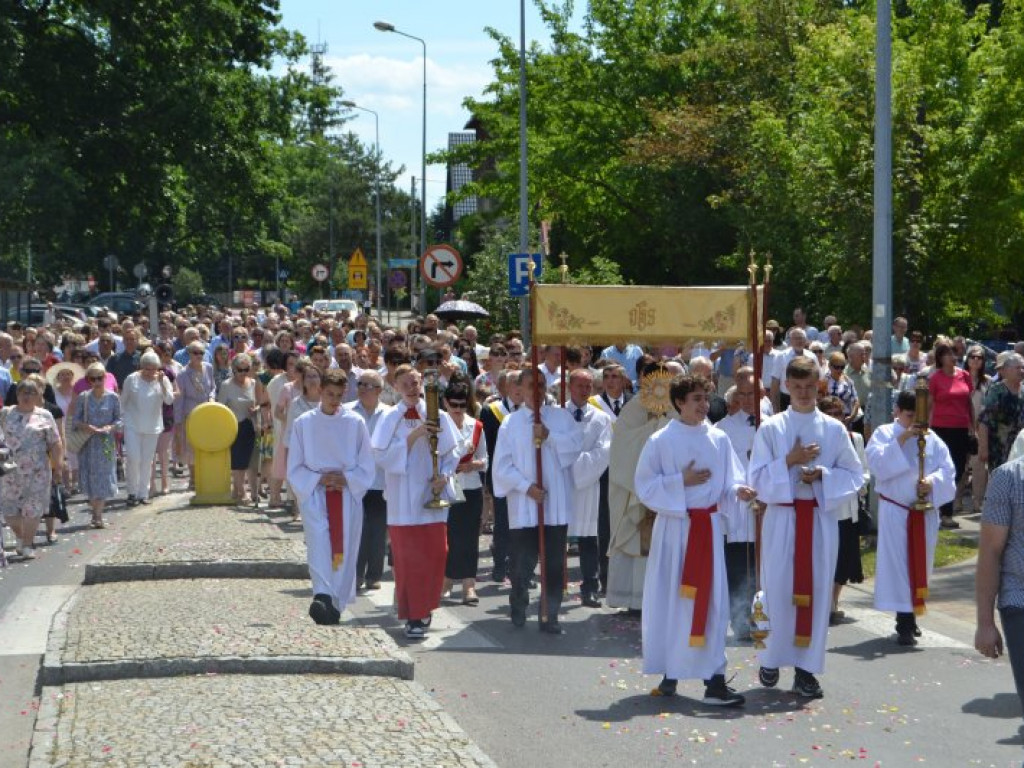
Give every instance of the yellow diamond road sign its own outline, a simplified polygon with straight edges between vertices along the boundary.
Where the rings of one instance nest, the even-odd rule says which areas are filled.
[[[367,281],[367,261],[361,249],[356,248],[349,259],[348,266],[348,290],[366,290],[368,286]]]

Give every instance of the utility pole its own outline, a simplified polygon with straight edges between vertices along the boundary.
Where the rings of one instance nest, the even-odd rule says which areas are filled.
[[[892,265],[892,129],[891,48],[891,0],[878,0],[876,7],[875,128],[874,167],[873,293],[872,332],[871,408],[869,426],[873,429],[891,420],[891,409],[888,404],[891,387]]]

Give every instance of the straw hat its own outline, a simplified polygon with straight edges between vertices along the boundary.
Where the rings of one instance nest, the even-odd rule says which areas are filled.
[[[59,375],[65,371],[71,371],[73,375],[73,384],[76,383],[85,376],[85,371],[82,366],[76,363],[68,362],[60,362],[50,367],[46,374],[46,379],[52,386],[56,386]]]

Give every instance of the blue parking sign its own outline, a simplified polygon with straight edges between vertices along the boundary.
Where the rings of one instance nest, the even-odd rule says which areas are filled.
[[[529,263],[532,259],[534,266],[534,279],[539,282],[541,277],[542,269],[542,254],[510,254],[508,258],[509,286],[509,292],[511,297],[519,297],[526,296],[529,292]]]

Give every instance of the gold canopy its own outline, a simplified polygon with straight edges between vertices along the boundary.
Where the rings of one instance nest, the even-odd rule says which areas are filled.
[[[752,293],[748,286],[710,287],[594,286],[535,283],[533,297],[535,304],[533,332],[533,343],[561,345],[635,342],[643,345],[662,344],[679,344],[689,340],[724,341],[749,341],[749,305]],[[757,286],[758,317],[756,325],[759,337],[763,323],[764,286]]]

